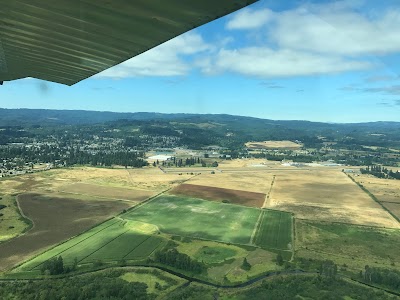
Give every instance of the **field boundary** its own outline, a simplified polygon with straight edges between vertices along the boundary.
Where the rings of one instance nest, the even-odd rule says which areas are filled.
[[[396,216],[379,201],[379,199],[377,199],[375,195],[374,195],[363,185],[356,181],[353,177],[348,174],[345,174],[362,190],[374,201],[378,204],[387,212],[400,224],[400,219]]]
[[[273,176],[270,187],[266,195],[263,206],[262,207],[262,208],[266,208],[268,206],[270,201],[270,197],[272,190],[276,177],[276,175],[273,175]]]
[[[131,253],[138,247],[150,238],[152,236],[148,236],[148,237],[149,238],[145,239],[135,247],[129,251],[126,255],[123,256],[123,259],[125,259],[125,257],[126,257]]]
[[[265,212],[266,211],[262,210],[259,215],[258,219],[256,223],[252,234],[250,239],[250,243],[253,245],[255,245],[255,240],[260,229],[262,224],[263,218],[265,214]]]

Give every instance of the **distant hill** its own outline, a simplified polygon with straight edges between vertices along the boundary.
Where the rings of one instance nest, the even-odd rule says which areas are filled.
[[[298,120],[273,120],[223,114],[191,114],[179,113],[169,114],[149,112],[122,113],[103,111],[68,110],[32,109],[6,109],[0,108],[0,126],[18,126],[41,125],[73,125],[96,124],[120,120],[182,120],[194,122],[206,122],[211,121],[232,124],[237,123],[269,126],[283,126],[287,128],[306,130],[311,128],[328,129],[337,129],[350,128],[354,129],[361,128],[373,128],[377,129],[382,128],[399,128],[400,122],[384,122],[350,123],[346,124],[336,123],[327,123]]]

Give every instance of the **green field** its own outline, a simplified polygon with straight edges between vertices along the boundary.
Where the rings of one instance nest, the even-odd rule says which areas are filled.
[[[160,244],[164,239],[154,236],[150,233],[144,233],[140,225],[136,228],[132,225],[137,225],[137,223],[115,218],[104,223],[46,252],[27,262],[18,268],[19,270],[28,271],[40,269],[43,262],[53,257],[63,256],[64,265],[72,265],[76,257],[79,264],[92,263],[98,261],[108,262],[124,260],[134,260],[143,259],[149,256]]]
[[[67,241],[43,253],[19,267],[17,271],[32,271],[39,270],[44,261],[54,257],[62,256],[65,265],[73,265],[75,258],[80,266],[102,262],[137,261],[144,260],[163,245],[168,238],[170,234],[226,243],[252,245],[252,236],[256,233],[253,239],[256,245],[266,249],[290,250],[292,227],[291,215],[284,212],[265,210],[215,202],[198,199],[163,195],[120,216],[107,221],[78,236]],[[206,245],[193,254],[193,258],[210,263],[219,263],[228,258],[236,256],[236,251],[218,245],[210,247]]]
[[[256,235],[255,240],[255,244],[263,248],[276,249],[287,250],[291,250],[292,236],[292,218],[291,214],[278,211],[266,210],[261,217],[260,223]]]
[[[172,234],[239,244],[249,244],[251,236],[260,213],[259,209],[220,203],[192,198],[163,195],[130,212],[123,217],[127,219],[144,222],[157,225],[162,232]]]

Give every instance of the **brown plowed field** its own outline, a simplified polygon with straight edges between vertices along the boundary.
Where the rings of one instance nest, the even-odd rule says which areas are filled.
[[[265,194],[261,193],[243,191],[231,189],[219,188],[214,187],[197,185],[187,184],[182,184],[170,191],[171,194],[177,195],[181,195],[209,200],[219,202],[223,200],[228,200],[230,203],[243,205],[253,207],[260,207],[263,205],[265,198]]]
[[[78,234],[109,218],[130,206],[127,202],[119,201],[87,201],[68,198],[54,198],[43,195],[35,194],[24,194],[17,197],[20,207],[25,215],[34,222],[33,228],[23,235],[4,243],[0,243],[0,271],[8,269],[51,246]]]

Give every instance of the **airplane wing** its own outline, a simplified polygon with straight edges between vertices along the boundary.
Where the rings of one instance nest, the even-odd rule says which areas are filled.
[[[0,82],[30,77],[71,85],[131,58],[183,33],[253,3],[259,0],[0,0]]]

